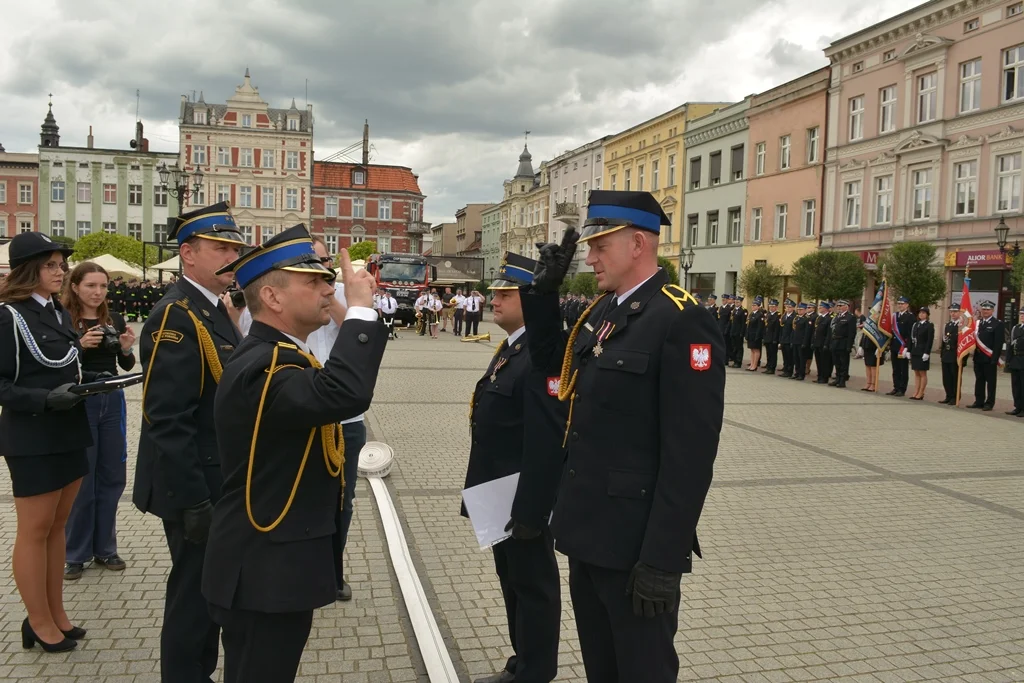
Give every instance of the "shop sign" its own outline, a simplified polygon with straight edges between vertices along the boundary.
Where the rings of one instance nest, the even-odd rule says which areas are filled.
[[[860,257],[865,265],[877,265],[879,255],[879,251],[860,251]]]
[[[1006,268],[1011,266],[1013,261],[1012,255],[995,250],[968,250],[964,251],[948,252],[945,257],[945,267],[987,267]]]

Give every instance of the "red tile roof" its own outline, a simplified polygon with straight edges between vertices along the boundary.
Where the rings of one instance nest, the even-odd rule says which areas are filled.
[[[395,192],[399,191],[422,194],[416,177],[410,169],[406,167],[370,164],[366,169],[366,185],[352,185],[352,171],[363,167],[359,164],[314,161],[314,187],[325,188],[348,189]]]

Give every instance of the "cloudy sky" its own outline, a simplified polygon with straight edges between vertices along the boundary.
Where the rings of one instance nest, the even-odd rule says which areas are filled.
[[[465,203],[500,200],[502,180],[514,173],[526,128],[535,164],[593,139],[616,132],[687,101],[739,100],[826,64],[820,50],[831,41],[920,3],[910,0],[524,0],[511,4],[488,0],[178,0],[173,3],[112,0],[32,0],[4,9],[5,40],[0,41],[0,141],[8,151],[35,151],[49,91],[54,94],[54,110],[64,143],[82,145],[92,124],[97,147],[124,147],[134,134],[137,89],[141,94],[140,114],[153,150],[176,151],[180,95],[203,90],[207,102],[225,102],[249,67],[254,83],[271,106],[288,107],[293,96],[302,107],[308,78],[309,100],[314,106],[316,156],[321,159],[360,140],[363,119],[370,119],[374,162],[409,166],[419,175],[429,221],[453,220],[454,211]]]

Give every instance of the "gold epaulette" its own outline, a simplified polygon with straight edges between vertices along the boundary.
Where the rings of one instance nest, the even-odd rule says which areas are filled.
[[[677,285],[673,284],[669,284],[662,287],[661,292],[666,296],[681,310],[688,305],[698,305],[697,301],[689,292]]]

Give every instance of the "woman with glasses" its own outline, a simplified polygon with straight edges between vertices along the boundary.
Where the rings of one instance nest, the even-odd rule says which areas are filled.
[[[0,425],[0,450],[10,471],[17,523],[12,565],[15,582],[28,615],[21,625],[22,644],[26,650],[38,642],[47,653],[73,650],[86,631],[73,625],[64,609],[62,591],[65,556],[65,525],[82,480],[89,470],[86,449],[91,443],[89,424],[81,397],[69,391],[70,386],[83,381],[80,356],[81,348],[69,314],[55,298],[61,291],[67,267],[65,258],[73,251],[38,233],[22,233],[9,242],[10,274],[0,284]]]
[[[121,571],[127,566],[117,553],[116,526],[117,505],[126,485],[126,404],[123,390],[90,395],[85,402],[93,445],[86,450],[89,468],[74,503],[66,528],[66,551],[65,580],[80,579],[86,562],[92,561],[110,570]],[[61,301],[70,317],[71,324],[80,337],[79,342],[83,349],[81,360],[83,370],[117,375],[117,367],[129,372],[137,362],[132,351],[136,336],[120,314],[108,310],[107,301],[109,276],[101,266],[88,261],[77,265],[71,273]]]

